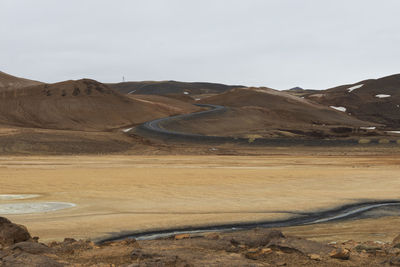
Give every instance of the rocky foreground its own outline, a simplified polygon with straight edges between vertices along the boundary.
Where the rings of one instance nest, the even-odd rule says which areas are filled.
[[[349,241],[338,244],[334,243],[324,244],[296,237],[286,236],[277,230],[261,229],[229,233],[210,233],[202,235],[195,235],[183,234],[164,239],[144,241],[128,240],[107,242],[102,244],[96,244],[91,241],[67,238],[62,242],[40,243],[39,238],[31,236],[26,227],[12,223],[7,219],[0,216],[0,266],[123,266],[283,266],[400,266],[400,236],[394,239],[392,243],[372,242],[359,243],[354,241]]]

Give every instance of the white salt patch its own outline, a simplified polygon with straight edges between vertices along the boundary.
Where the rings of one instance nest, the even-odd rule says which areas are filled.
[[[41,195],[33,194],[0,194],[0,200],[14,200],[27,199],[39,197]]]
[[[184,92],[185,95],[188,95],[190,93],[188,92]]]
[[[364,84],[359,84],[361,85],[358,85],[351,87],[347,89],[349,93],[350,92],[351,92],[362,87]]]
[[[4,204],[0,204],[0,214],[4,215],[11,214],[19,214],[38,213],[49,212],[63,209],[75,207],[76,205],[72,203],[56,202],[38,202],[36,203],[20,203]]]
[[[374,130],[377,128],[375,127],[360,127],[360,129],[367,130]]]
[[[125,134],[126,133],[132,130],[133,128],[132,126],[131,128],[124,129],[122,130]]]
[[[196,98],[195,101],[197,101],[202,100],[200,98]]]
[[[383,94],[377,94],[379,95],[375,95],[375,97],[380,98],[386,98],[391,97],[391,95]]]
[[[387,133],[391,133],[400,134],[400,131],[387,131]]]
[[[330,107],[334,109],[342,112],[346,112],[347,109],[345,107],[341,107],[331,106]]]
[[[130,91],[128,94],[131,94],[137,91],[135,90]]]

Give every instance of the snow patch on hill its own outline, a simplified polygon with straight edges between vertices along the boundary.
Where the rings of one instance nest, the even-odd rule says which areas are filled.
[[[375,95],[375,97],[380,98],[386,98],[391,97],[391,95],[383,94],[379,94]]]
[[[344,107],[331,106],[329,107],[339,111],[344,112],[346,112],[347,109]]]
[[[351,87],[347,89],[349,93],[350,92],[351,92],[362,87],[364,84],[359,84],[361,85],[356,85]]]

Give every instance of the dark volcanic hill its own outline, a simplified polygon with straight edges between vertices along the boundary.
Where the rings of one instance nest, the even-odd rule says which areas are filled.
[[[157,118],[176,114],[176,110],[153,102],[137,100],[128,97],[119,93],[105,85],[93,80],[85,79],[76,81],[68,81],[52,84],[44,84],[5,91],[0,91],[0,123],[4,125],[10,125],[26,127],[33,127],[51,129],[86,130],[93,131],[102,131],[129,125],[133,125]]]
[[[353,84],[344,85],[322,91],[302,95],[306,98],[324,105],[329,106],[340,107],[353,116],[362,120],[369,121],[385,125],[387,128],[398,129],[400,128],[400,74],[396,74],[378,79],[372,79],[363,81]]]
[[[25,87],[30,86],[42,84],[41,82],[36,81],[17,77],[10,75],[0,71],[0,91],[11,90]]]
[[[109,84],[108,85],[119,92],[127,94],[139,94],[143,95],[148,94],[162,95],[177,94],[196,95],[207,94],[219,94],[234,88],[243,87],[239,85],[227,85],[215,83],[197,82],[188,82],[166,81],[144,81],[142,82],[125,82],[121,83]]]

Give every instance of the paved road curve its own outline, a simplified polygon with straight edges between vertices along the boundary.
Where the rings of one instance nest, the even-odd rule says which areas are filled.
[[[149,137],[166,140],[166,141],[193,142],[205,144],[216,145],[223,143],[231,143],[249,145],[251,142],[251,145],[272,146],[290,146],[295,145],[318,146],[341,146],[358,145],[358,139],[330,139],[282,138],[258,138],[250,142],[248,138],[224,136],[212,136],[190,133],[180,132],[165,128],[169,122],[177,120],[191,120],[213,114],[224,113],[228,108],[220,105],[202,104],[197,104],[197,106],[211,108],[208,110],[163,118],[158,119],[144,123],[135,129],[136,134],[143,137]],[[369,144],[377,144],[378,140],[372,140]]]
[[[273,221],[256,222],[219,225],[203,227],[195,227],[168,229],[164,230],[129,233],[118,235],[108,239],[99,241],[101,242],[133,238],[140,240],[148,240],[172,236],[178,234],[188,233],[190,234],[210,232],[221,232],[228,231],[247,230],[259,227],[266,228],[275,228],[323,223],[333,221],[340,221],[370,217],[378,218],[379,217],[388,216],[388,209],[394,214],[398,214],[400,207],[400,201],[394,200],[389,200],[385,201],[365,202],[347,205],[337,208],[329,210],[309,213],[299,213],[294,217],[289,219]],[[373,211],[373,214],[366,214]]]
[[[168,135],[184,137],[182,136],[192,136],[203,137],[203,135],[198,134],[184,133],[166,129],[160,125],[171,121],[178,120],[192,119],[197,117],[201,117],[206,115],[225,112],[227,109],[226,107],[218,105],[202,104],[196,104],[197,106],[209,108],[211,109],[207,110],[194,113],[178,115],[164,118],[162,118],[147,122],[142,125],[143,128],[152,131]]]

